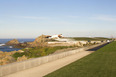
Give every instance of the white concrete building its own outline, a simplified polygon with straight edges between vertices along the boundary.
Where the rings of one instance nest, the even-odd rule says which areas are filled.
[[[60,35],[53,35],[49,38],[57,39],[63,37],[62,34],[58,34]]]

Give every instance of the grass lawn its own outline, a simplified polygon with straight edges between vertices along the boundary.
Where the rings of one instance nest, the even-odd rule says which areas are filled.
[[[113,42],[109,44],[93,53],[81,59],[66,66],[44,77],[116,77],[116,42]]]
[[[93,38],[85,37],[75,37],[71,39],[74,39],[78,41],[81,41],[79,40],[84,41],[99,41],[106,40],[110,40],[112,39],[101,37],[97,37]]]

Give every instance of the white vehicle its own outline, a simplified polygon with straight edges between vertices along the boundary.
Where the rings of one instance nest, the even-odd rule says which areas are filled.
[[[107,43],[110,43],[110,40],[107,40]]]

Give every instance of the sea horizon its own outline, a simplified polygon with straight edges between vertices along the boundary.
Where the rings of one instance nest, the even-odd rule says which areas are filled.
[[[16,39],[20,42],[30,42],[36,40],[33,38],[18,38]],[[17,38],[0,38],[0,43],[3,44],[11,40],[15,39]]]
[[[20,48],[14,48],[11,46],[4,46],[5,44],[6,43],[11,40],[13,39],[0,39],[0,51],[7,52],[13,51],[17,50],[15,51],[22,49]],[[35,40],[36,39],[17,39],[20,43],[27,42],[31,42]]]

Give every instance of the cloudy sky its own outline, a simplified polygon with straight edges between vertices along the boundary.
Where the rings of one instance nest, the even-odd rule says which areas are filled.
[[[116,0],[0,0],[0,38],[34,38],[42,34],[51,35],[58,34],[62,34],[65,36],[84,37],[116,37]]]

